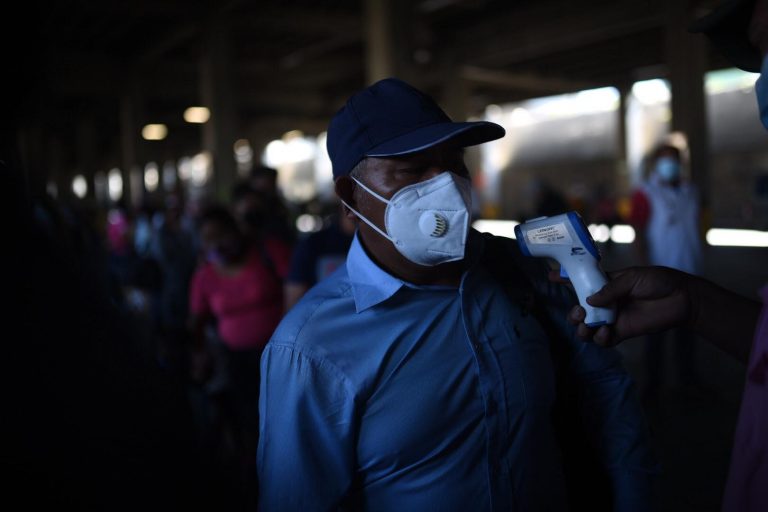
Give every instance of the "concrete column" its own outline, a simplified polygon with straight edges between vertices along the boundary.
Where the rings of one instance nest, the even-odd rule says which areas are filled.
[[[667,59],[671,89],[672,131],[682,131],[687,137],[690,153],[690,166],[692,179],[699,189],[704,205],[708,204],[710,192],[709,177],[709,153],[708,134],[704,85],[704,74],[706,70],[706,41],[702,35],[689,33],[686,28],[692,19],[694,11],[691,0],[682,0],[668,3],[667,49]]]
[[[48,173],[47,162],[44,156],[46,153],[44,142],[45,135],[43,126],[41,122],[36,119],[42,119],[39,115],[35,120],[28,123],[20,130],[20,134],[19,143],[22,161],[22,167],[25,177],[25,186],[29,194],[34,195],[38,195],[44,192]]]
[[[235,109],[236,103],[234,96],[234,74],[231,43],[226,23],[221,19],[215,19],[209,27],[200,65],[202,103],[211,110],[211,117],[203,127],[203,149],[212,155],[212,180],[209,184],[209,188],[218,200],[228,201],[231,188],[237,178],[237,173],[233,147],[236,137],[237,122]]]
[[[397,77],[418,87],[423,78],[419,72],[415,69],[412,60],[412,32],[414,28],[412,23],[414,3],[406,0],[366,0],[365,5],[366,71],[366,82],[370,84],[387,77]]]
[[[97,161],[96,123],[92,116],[85,115],[81,117],[76,126],[76,134],[77,138],[76,147],[76,155],[77,167],[76,171],[70,178],[70,185],[67,187],[71,190],[71,179],[78,174],[82,174],[86,180],[87,184],[87,189],[86,200],[96,203],[95,190],[95,177]]]
[[[444,79],[443,96],[441,106],[452,120],[459,122],[466,121],[469,115],[470,87],[468,83],[462,76],[460,67],[452,61],[449,65],[445,66],[443,74]]]
[[[395,75],[394,35],[392,4],[390,0],[365,0],[365,26],[367,70],[366,81],[370,84],[387,77]]]
[[[51,182],[55,185],[57,197],[66,196],[68,187],[71,187],[71,177],[67,180],[64,170],[64,147],[60,138],[56,135],[51,135],[48,139],[48,152],[47,156],[48,166],[48,172],[45,185],[47,190],[48,183]]]
[[[137,208],[141,203],[143,191],[143,173],[142,174],[142,187],[138,187],[135,183],[136,172],[143,172],[143,141],[140,137],[144,119],[143,112],[143,98],[139,91],[138,84],[132,84],[123,94],[120,99],[120,123],[121,127],[120,140],[121,154],[120,167],[123,184],[123,197],[125,204]],[[110,169],[105,169],[106,173]]]
[[[618,196],[628,193],[632,185],[630,178],[628,159],[628,142],[627,119],[627,101],[628,97],[631,93],[631,84],[623,84],[617,87],[619,94],[619,105],[617,111],[617,141],[616,170],[613,182],[614,190]]]

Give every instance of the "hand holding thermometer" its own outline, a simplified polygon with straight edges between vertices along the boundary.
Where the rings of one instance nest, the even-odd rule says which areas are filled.
[[[615,323],[615,308],[599,308],[591,306],[586,302],[586,298],[600,290],[608,281],[607,277],[599,266],[600,256],[599,250],[579,214],[574,211],[550,217],[540,217],[515,226],[515,234],[521,250],[525,255],[535,257],[547,257],[557,260],[561,266],[561,277],[569,279],[573,285],[581,305],[586,311],[585,323],[590,327]]]

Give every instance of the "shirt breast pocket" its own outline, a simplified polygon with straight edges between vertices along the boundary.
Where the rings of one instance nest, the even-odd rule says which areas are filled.
[[[505,342],[512,346],[512,351],[519,363],[517,367],[520,377],[519,381],[522,387],[522,397],[527,409],[550,408],[554,399],[555,389],[555,383],[553,365],[548,338],[538,322],[528,316],[504,322]]]

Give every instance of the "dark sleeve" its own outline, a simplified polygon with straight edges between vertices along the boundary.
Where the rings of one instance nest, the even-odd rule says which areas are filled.
[[[612,509],[618,511],[640,511],[653,510],[652,484],[660,469],[650,446],[650,433],[635,388],[633,380],[623,367],[620,354],[614,348],[605,348],[577,338],[574,326],[567,321],[567,314],[577,302],[575,294],[569,286],[550,282],[547,277],[548,269],[544,259],[524,257],[515,242],[510,240],[506,247],[520,271],[528,277],[535,297],[537,315],[550,339],[550,346],[558,378],[558,398],[560,410],[568,413],[559,417],[563,420],[556,429],[576,452],[580,449],[576,444],[589,448],[588,456],[595,459],[608,481],[612,491]],[[575,460],[576,469],[587,466],[584,460]]]
[[[313,234],[301,240],[296,245],[291,260],[286,280],[288,283],[303,284],[310,286],[314,285],[316,281],[315,277],[317,258],[317,237]]]

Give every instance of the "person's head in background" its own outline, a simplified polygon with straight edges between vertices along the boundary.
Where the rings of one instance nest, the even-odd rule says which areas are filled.
[[[534,176],[528,183],[526,187],[526,191],[532,203],[532,217],[551,216],[566,212],[570,207],[566,199],[546,178],[539,176]]]
[[[175,193],[169,193],[165,199],[165,205],[164,222],[165,226],[171,229],[176,229],[180,227],[182,217],[184,208],[181,196]]]
[[[241,231],[249,241],[253,242],[259,239],[263,234],[264,227],[270,214],[269,201],[266,193],[256,189],[252,186],[250,181],[244,181],[237,184],[233,187],[231,196],[232,212],[237,223]]]
[[[127,212],[119,206],[109,210],[107,214],[106,236],[108,243],[108,249],[112,254],[119,255],[126,255],[131,249],[133,240],[133,236],[131,220]]]
[[[226,208],[217,205],[210,207],[204,211],[199,220],[198,226],[203,254],[206,260],[220,268],[225,268],[236,265],[242,261],[246,253],[247,245],[238,227],[236,220]]]
[[[253,169],[247,181],[248,185],[257,195],[265,213],[262,218],[261,231],[259,235],[272,239],[278,239],[290,245],[295,242],[295,233],[291,220],[290,205],[286,203],[277,186],[277,171],[270,167],[260,166]]]
[[[278,195],[277,178],[277,170],[267,166],[255,166],[252,170],[248,179],[248,183],[253,189],[269,195]]]
[[[679,186],[682,176],[681,152],[678,148],[672,145],[664,143],[657,147],[653,152],[651,164],[651,170],[652,176],[659,180],[663,184],[675,187]]]

